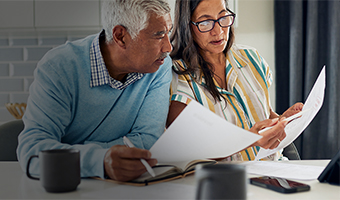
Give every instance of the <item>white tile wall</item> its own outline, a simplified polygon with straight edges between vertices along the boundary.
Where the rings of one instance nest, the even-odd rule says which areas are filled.
[[[16,119],[7,110],[5,106],[6,103],[26,103],[29,95],[29,87],[34,79],[33,74],[37,63],[47,51],[59,45],[63,44],[67,41],[70,41],[78,39],[88,35],[88,31],[84,31],[84,33],[78,33],[79,35],[70,35],[66,33],[63,35],[58,34],[58,36],[39,36],[35,37],[15,36],[15,38],[9,36],[4,38],[0,38],[0,125],[8,121]],[[92,33],[97,33],[92,31]]]

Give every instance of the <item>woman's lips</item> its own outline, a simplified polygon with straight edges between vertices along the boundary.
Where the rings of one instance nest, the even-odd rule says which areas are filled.
[[[221,40],[211,41],[210,43],[214,45],[218,45],[222,44],[224,40],[222,38]]]

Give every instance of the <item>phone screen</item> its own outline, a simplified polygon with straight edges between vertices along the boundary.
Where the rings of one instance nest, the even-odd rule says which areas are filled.
[[[306,191],[310,190],[310,186],[306,184],[281,178],[264,176],[264,177],[251,178],[250,181],[251,184],[270,189],[278,192],[285,193],[291,193],[295,192]]]

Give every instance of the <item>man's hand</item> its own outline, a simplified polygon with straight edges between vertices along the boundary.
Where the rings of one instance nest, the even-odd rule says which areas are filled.
[[[249,130],[252,132],[259,134],[258,132],[266,127],[274,126],[272,128],[268,130],[261,133],[260,135],[263,136],[262,138],[253,144],[253,146],[259,146],[266,149],[273,149],[277,147],[280,143],[286,136],[284,129],[287,123],[288,122],[284,121],[284,117],[279,121],[278,122],[278,118],[265,120],[255,123],[253,127]]]
[[[104,160],[104,166],[105,174],[112,179],[120,181],[128,181],[137,178],[142,174],[147,171],[145,167],[140,160],[142,158],[148,162],[151,167],[157,164],[157,159],[151,159],[151,153],[147,150],[135,148],[131,148],[121,145],[115,145],[110,148],[105,155]]]

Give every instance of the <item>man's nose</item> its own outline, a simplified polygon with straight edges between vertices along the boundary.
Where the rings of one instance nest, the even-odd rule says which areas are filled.
[[[169,35],[167,34],[164,38],[163,49],[162,47],[162,52],[171,52],[173,48],[170,41]]]

